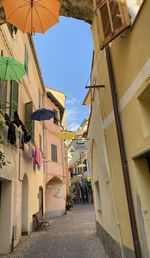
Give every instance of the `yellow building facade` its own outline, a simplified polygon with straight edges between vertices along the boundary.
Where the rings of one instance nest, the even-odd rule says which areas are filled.
[[[150,55],[149,46],[150,42],[149,27],[149,15],[150,1],[134,1],[136,5],[133,10],[134,15],[129,14],[131,18],[130,23],[126,22],[125,30],[116,32],[114,26],[115,22],[119,22],[113,19],[117,17],[124,17],[116,13],[112,18],[112,23],[107,22],[107,12],[105,12],[105,20],[102,12],[105,8],[108,1],[99,1],[94,2],[95,12],[92,28],[94,43],[94,55],[91,76],[91,85],[95,87],[90,88],[83,103],[90,105],[90,116],[88,130],[88,137],[90,138],[91,162],[91,170],[93,181],[97,231],[111,258],[124,257],[141,257],[146,258],[150,257],[150,204],[149,200],[150,188],[150,92]],[[115,98],[122,127],[118,129],[118,121],[116,121],[113,98],[115,93]],[[124,7],[130,14],[131,6],[128,0],[126,7],[124,1],[115,1],[118,9],[121,13],[120,3],[123,3]],[[125,185],[123,169],[128,168],[129,176],[129,183]],[[116,89],[112,96],[111,87],[113,83],[111,76],[112,72]],[[110,74],[110,67],[108,57],[108,47],[108,43],[112,69]],[[125,156],[122,156],[122,148],[119,143],[124,142]],[[123,141],[118,139],[118,130],[121,130]],[[114,11],[108,3],[110,14]],[[131,191],[127,188],[130,183]],[[111,34],[109,27],[111,23]]]
[[[27,234],[34,229],[33,216],[36,213],[41,212],[42,215],[45,210],[44,204],[45,194],[43,176],[43,130],[42,123],[38,121],[31,121],[30,115],[34,111],[42,106],[42,98],[44,91],[44,87],[33,43],[31,36],[22,33],[13,27],[9,27],[5,24],[0,27],[0,48],[2,56],[10,56],[16,60],[20,61],[25,67],[27,74],[23,78],[18,81],[12,81],[8,82],[0,81],[0,100],[1,110],[3,114],[1,119],[6,112],[12,122],[14,119],[14,110],[18,114],[23,126],[19,126],[14,125],[16,138],[15,142],[11,143],[8,139],[8,126],[6,126],[4,119],[4,128],[2,137],[4,144],[0,145],[1,151],[3,151],[8,162],[0,171],[0,254],[9,253],[20,240],[21,235]],[[22,142],[23,131],[23,128],[27,130],[32,139],[25,142]],[[40,156],[40,163],[35,163],[35,150]],[[13,109],[9,107],[14,105]]]

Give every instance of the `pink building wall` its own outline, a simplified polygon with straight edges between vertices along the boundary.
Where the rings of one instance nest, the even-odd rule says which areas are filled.
[[[62,215],[65,213],[66,191],[66,178],[65,173],[64,144],[63,140],[60,139],[57,135],[57,134],[60,130],[60,123],[58,123],[58,125],[54,123],[54,118],[50,119],[52,120],[44,121],[43,126],[44,124],[44,144],[45,166],[45,199],[46,197],[45,204],[46,214],[49,218],[57,216]],[[46,94],[43,101],[44,107],[53,110],[53,109],[57,110],[58,114],[58,119],[60,119],[60,111],[58,107]],[[53,144],[57,146],[57,162],[52,161],[51,158],[51,144]]]

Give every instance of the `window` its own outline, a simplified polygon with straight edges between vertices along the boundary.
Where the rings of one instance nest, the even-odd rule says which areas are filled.
[[[40,91],[41,90],[38,91],[39,95],[38,93],[39,99],[39,108],[41,108],[42,104],[42,95]]]
[[[101,48],[102,48],[115,38],[118,35],[127,28],[130,24],[130,20],[127,7],[125,3],[125,1],[113,0],[97,0],[95,3],[95,9],[97,17],[97,24],[99,37]]]
[[[33,102],[29,102],[25,104],[25,126],[30,134],[32,138],[32,143],[34,143],[34,122],[35,121],[31,120],[31,115],[33,111]]]
[[[40,133],[39,135],[39,145],[41,151],[42,149],[42,137]]]
[[[13,38],[13,35],[17,33],[17,29],[14,25],[7,23],[8,28],[11,35]]]
[[[6,81],[0,80],[0,105],[3,111],[8,113],[11,119],[12,119],[14,115],[14,111],[17,111],[18,109],[18,88],[19,90],[18,83],[15,81]]]
[[[149,175],[150,173],[150,156],[149,154],[146,158],[148,167]]]
[[[14,116],[14,111],[17,111],[18,109],[18,83],[15,81],[10,81],[10,107],[14,107],[12,108],[10,108],[10,118],[13,118]]]
[[[7,111],[6,110],[7,96],[7,81],[1,80],[0,78],[0,107],[3,108],[3,112]]]
[[[54,120],[54,124],[57,124],[58,126],[58,111],[54,109],[53,110],[55,113]]]
[[[57,162],[57,146],[53,144],[51,144],[51,159],[53,162]]]
[[[150,85],[148,85],[140,95],[138,98],[139,102],[138,101],[139,106],[139,110],[140,118],[141,123],[144,137],[146,137],[150,135]]]
[[[26,46],[25,48],[24,61],[24,67],[27,73],[28,73],[28,54]]]

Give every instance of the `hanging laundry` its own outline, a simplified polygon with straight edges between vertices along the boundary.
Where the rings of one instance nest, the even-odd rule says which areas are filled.
[[[32,137],[31,136],[25,128],[24,133],[24,142],[27,143],[31,140]]]
[[[31,136],[23,124],[21,126],[22,130],[24,133],[24,142],[27,143],[31,140],[32,137]]]
[[[8,135],[7,138],[8,142],[9,142],[13,145],[17,144],[16,143],[16,132],[15,125],[11,122],[9,125],[8,131]]]
[[[10,118],[6,112],[4,115],[5,120],[5,124],[8,126],[9,126],[11,122]]]
[[[40,166],[41,161],[40,158],[40,151],[38,147],[36,145],[35,147],[35,155],[34,160],[36,164]]]
[[[5,118],[5,122],[8,127],[8,133],[7,138],[8,142],[9,142],[13,145],[17,144],[16,143],[16,131],[15,126],[10,119],[10,118],[7,113],[5,113],[4,118]]]
[[[14,118],[13,123],[16,124],[17,128],[18,127],[22,125],[22,121],[21,121],[17,112],[16,110],[14,113]]]

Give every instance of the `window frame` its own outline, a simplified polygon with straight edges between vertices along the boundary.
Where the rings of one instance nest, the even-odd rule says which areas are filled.
[[[57,164],[58,159],[57,146],[56,144],[51,144],[51,160],[52,162],[56,162]]]
[[[55,112],[55,115],[53,119],[53,123],[57,125],[58,125],[58,111],[55,109],[52,110]]]
[[[97,1],[95,0],[94,5],[96,17],[97,28],[100,46],[101,50],[102,49],[120,34],[131,25],[131,21],[128,12],[128,8],[126,2],[125,4],[125,0],[124,1],[123,3],[118,0],[105,0]],[[110,33],[106,36],[105,34],[106,30],[104,24],[106,17],[105,15],[104,17],[104,11],[107,11],[108,24],[110,24]],[[119,20],[118,19],[120,19],[121,25],[117,27],[118,26],[115,27],[116,22],[117,20],[117,24]],[[118,16],[113,12],[117,10],[119,11]],[[115,6],[117,9],[112,10]],[[115,18],[116,20],[114,22],[114,16]],[[117,19],[116,19],[117,16],[119,18]],[[105,10],[104,8],[105,5]],[[103,11],[102,9],[103,7]]]
[[[33,102],[31,101],[27,102],[26,102],[24,106],[25,122],[25,126],[31,136],[31,141],[34,145],[34,143],[35,129],[34,131],[35,127],[34,129],[35,125],[34,120],[32,120],[30,119],[29,121],[28,116],[30,116],[32,114],[33,110]],[[27,104],[29,107],[30,112],[27,112]]]
[[[28,75],[29,71],[29,57],[26,45],[25,47],[24,58],[24,66],[25,70],[27,73]]]

